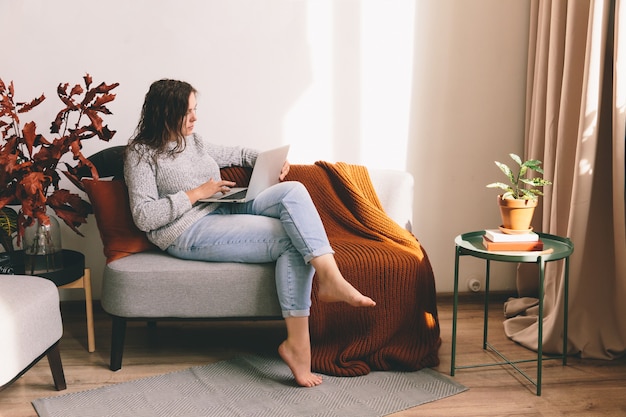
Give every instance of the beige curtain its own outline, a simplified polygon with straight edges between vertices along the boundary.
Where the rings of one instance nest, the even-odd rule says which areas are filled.
[[[610,359],[626,354],[626,233],[625,186],[626,60],[626,0],[532,0],[527,95],[526,156],[544,161],[545,177],[553,180],[553,186],[548,188],[533,226],[545,232],[570,237],[575,246],[570,265],[570,287],[568,352],[588,358]],[[557,353],[562,351],[563,262],[554,262],[547,265],[543,351]],[[531,309],[521,315],[505,321],[505,331],[510,338],[532,349],[537,348],[537,319]],[[536,295],[537,273],[535,265],[521,265],[518,274],[519,297]]]

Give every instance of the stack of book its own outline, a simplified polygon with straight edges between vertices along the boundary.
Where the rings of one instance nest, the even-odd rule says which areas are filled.
[[[486,249],[490,251],[539,251],[543,250],[543,244],[538,234],[530,230],[530,232],[518,234],[507,234],[498,229],[486,229],[483,238],[483,244]]]

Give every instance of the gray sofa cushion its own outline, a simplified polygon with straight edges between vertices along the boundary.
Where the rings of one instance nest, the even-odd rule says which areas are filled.
[[[142,252],[114,261],[105,266],[102,294],[102,306],[108,313],[118,316],[130,318],[144,317],[211,318],[234,317],[281,317],[281,312],[277,297],[274,276],[274,263],[258,264],[222,263],[194,261],[177,259],[163,252]]]

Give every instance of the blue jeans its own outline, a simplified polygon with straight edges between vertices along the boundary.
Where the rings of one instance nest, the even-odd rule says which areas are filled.
[[[310,315],[312,281],[315,269],[309,264],[311,259],[324,254],[334,253],[330,245],[319,215],[306,188],[300,182],[282,182],[265,190],[252,201],[245,203],[222,203],[218,209],[199,220],[187,230],[167,249],[168,253],[178,258],[217,262],[230,262],[257,263],[276,262],[275,280],[283,317],[302,317]]]

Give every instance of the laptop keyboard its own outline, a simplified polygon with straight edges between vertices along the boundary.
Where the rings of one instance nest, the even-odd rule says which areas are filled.
[[[223,197],[225,199],[238,199],[245,198],[245,197],[247,193],[247,188],[246,190],[242,190],[237,192]]]

